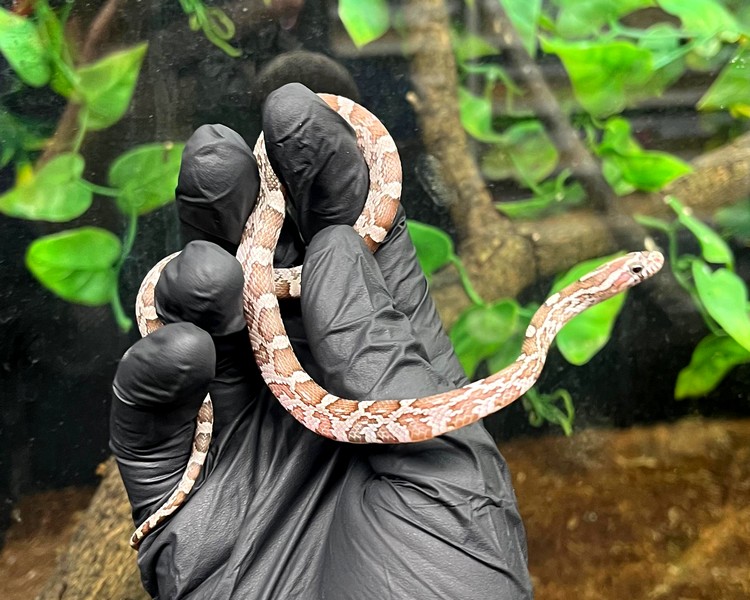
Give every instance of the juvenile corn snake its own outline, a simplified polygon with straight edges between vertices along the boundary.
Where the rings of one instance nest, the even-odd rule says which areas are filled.
[[[426,440],[467,425],[501,409],[523,395],[538,378],[552,340],[565,323],[581,311],[635,285],[657,273],[664,263],[660,252],[635,252],[613,259],[547,299],[531,320],[517,361],[497,373],[456,390],[420,398],[368,401],[349,400],[331,394],[314,382],[299,363],[293,351],[280,316],[278,297],[299,296],[301,267],[283,270],[273,268],[274,251],[285,214],[285,193],[267,158],[263,133],[254,148],[262,183],[256,206],[248,220],[236,256],[244,270],[244,310],[254,356],[266,384],[289,413],[311,431],[337,441],[355,443],[402,443]],[[374,253],[392,225],[401,194],[401,165],[394,141],[379,120],[359,105],[343,97],[320,94],[330,107],[352,126],[370,173],[370,188],[363,212],[354,227]],[[192,453],[179,485],[166,502],[136,529],[130,543],[136,549],[146,535],[174,513],[186,500],[203,466],[211,439],[213,407],[208,395],[199,411]],[[154,291],[162,269],[176,253],[158,262],[145,277],[136,300],[136,316],[142,336],[161,326],[154,304]]]

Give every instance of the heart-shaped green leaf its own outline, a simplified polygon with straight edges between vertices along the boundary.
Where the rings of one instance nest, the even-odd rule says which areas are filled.
[[[130,103],[143,59],[148,45],[144,43],[129,49],[113,53],[92,64],[81,67],[78,71],[79,79],[79,88],[87,109],[81,113],[86,115],[86,127],[94,130],[106,128],[118,121],[125,113]]]
[[[542,124],[537,119],[518,123],[508,128],[503,136],[503,143],[498,143],[482,156],[481,166],[483,175],[489,179],[495,180],[504,179],[512,177],[522,183],[536,183],[546,178],[554,171],[558,161],[558,154],[557,150],[550,140]]]
[[[652,94],[653,90],[645,89],[655,71],[652,52],[646,48],[639,47],[627,41],[599,41],[567,42],[561,39],[542,39],[542,46],[545,52],[556,54],[564,64],[572,84],[576,98],[583,107],[595,116],[602,117],[617,113],[643,97]]]
[[[54,158],[40,169],[29,181],[22,183],[0,197],[0,211],[12,217],[53,222],[66,222],[79,216],[88,210],[92,201],[92,193],[83,183],[81,177],[84,166],[84,160],[79,154],[65,153]]]
[[[388,3],[384,0],[338,0],[338,14],[348,34],[356,46],[360,48],[384,35],[388,29],[390,21]]]
[[[86,305],[95,306],[109,303],[117,290],[117,275],[116,266],[121,254],[121,244],[117,237],[107,230],[94,227],[84,227],[38,238],[29,246],[26,256],[26,264],[33,275],[46,287],[65,300]]]
[[[51,71],[44,46],[34,25],[30,20],[0,7],[0,51],[17,74],[27,84],[36,87],[41,87],[49,81]]]
[[[108,177],[110,185],[119,189],[118,204],[125,213],[136,212],[139,216],[150,212],[172,201],[177,182],[184,145],[168,142],[139,146],[121,155],[111,165]]]
[[[474,306],[463,312],[451,329],[450,338],[460,362],[468,376],[472,376],[481,361],[490,357],[497,353],[514,332],[518,318],[519,307],[516,302],[509,300],[502,300],[496,303],[485,306]]]
[[[536,37],[537,25],[541,10],[541,0],[499,0],[518,33],[523,45],[531,56],[534,56],[536,52]]]
[[[438,228],[417,221],[407,220],[408,232],[416,251],[417,258],[424,273],[428,277],[451,262],[455,258],[453,242],[450,237],[443,231]]]
[[[487,96],[480,97],[473,94],[463,86],[460,86],[458,91],[460,116],[461,122],[466,131],[473,137],[481,141],[489,143],[502,142],[504,137],[492,128],[492,104],[490,98]]]
[[[738,343],[746,349],[750,351],[750,318],[748,314],[748,297],[747,288],[742,279],[733,272],[725,268],[720,268],[714,271],[702,261],[694,260],[692,264],[692,273],[701,302],[714,320]]]
[[[731,337],[711,334],[699,342],[694,350],[689,365],[682,369],[678,375],[675,388],[675,399],[704,396],[713,390],[735,366],[750,362],[750,351],[739,344]]]

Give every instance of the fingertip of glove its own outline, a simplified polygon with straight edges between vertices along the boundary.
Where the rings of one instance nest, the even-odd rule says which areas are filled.
[[[215,373],[216,357],[213,340],[209,334],[191,323],[175,323],[164,326],[135,344],[121,358],[113,383],[114,396],[126,404],[147,408],[154,408],[180,401],[189,403],[203,398]]]
[[[183,152],[177,187],[175,191],[183,241],[187,242],[198,239],[213,241],[233,254],[238,246],[244,225],[255,204],[259,192],[260,180],[257,163],[250,148],[238,133],[223,125],[212,124],[199,127],[188,141]]]
[[[155,290],[155,301],[157,313],[164,322],[173,323],[185,321],[196,325],[214,336],[222,336],[242,330],[245,326],[242,302],[244,279],[241,266],[236,258],[215,244],[204,241],[193,241],[186,245],[178,257],[168,263],[161,276]]]

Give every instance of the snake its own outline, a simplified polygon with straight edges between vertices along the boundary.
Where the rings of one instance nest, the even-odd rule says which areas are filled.
[[[466,426],[508,406],[531,388],[539,376],[554,337],[564,325],[583,310],[632,287],[656,274],[665,263],[659,251],[632,252],[612,259],[551,296],[537,310],[526,329],[521,351],[514,363],[485,378],[447,392],[416,398],[364,401],[342,398],[325,390],[308,375],[296,357],[281,318],[279,298],[300,296],[301,267],[274,270],[273,257],[286,210],[285,189],[270,164],[262,132],[254,148],[261,181],[259,196],[245,226],[236,255],[244,272],[243,307],[254,357],[264,381],[287,412],[313,432],[336,441],[360,444],[392,444],[420,442]],[[370,185],[362,213],[353,226],[370,250],[375,252],[392,226],[400,200],[402,170],[395,142],[381,122],[364,107],[346,98],[327,94],[318,95],[351,126],[369,171]],[[136,550],[143,539],[183,505],[197,480],[207,456],[212,433],[213,405],[208,394],[199,409],[190,457],[179,484],[163,504],[136,528],[129,542]],[[159,261],[145,277],[136,298],[136,319],[143,337],[163,326],[155,309],[154,294],[162,269],[180,253],[174,253]]]

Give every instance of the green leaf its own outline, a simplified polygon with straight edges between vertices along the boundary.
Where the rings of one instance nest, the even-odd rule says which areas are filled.
[[[674,210],[678,217],[679,222],[690,231],[698,240],[701,247],[702,256],[705,261],[715,264],[722,264],[730,266],[734,264],[734,258],[731,250],[724,240],[713,230],[708,226],[698,219],[673,196],[666,197],[666,202]]]
[[[348,34],[356,46],[360,48],[384,35],[389,27],[389,11],[387,2],[383,0],[339,0],[338,7],[338,14]]]
[[[489,372],[496,373],[514,362],[519,356],[525,337],[525,333],[531,318],[519,314],[514,331],[511,335],[493,355],[487,358],[487,365]]]
[[[603,41],[566,42],[560,39],[552,40],[542,39],[542,46],[545,52],[557,54],[567,70],[576,98],[584,108],[595,116],[604,117],[619,112],[639,99],[652,94],[652,90],[646,88],[655,71],[652,52],[647,49],[639,47],[627,41]]]
[[[541,10],[541,0],[499,0],[499,1],[518,33],[522,41],[523,45],[530,55],[534,56],[536,52],[536,38],[537,24]]]
[[[49,81],[51,71],[44,46],[34,25],[29,19],[20,16],[0,7],[0,51],[21,79],[26,83],[34,87],[41,87]]]
[[[481,167],[483,175],[487,178],[493,180],[506,179],[512,177],[522,183],[530,182],[535,183],[544,179],[552,173],[557,165],[558,159],[558,151],[550,140],[541,122],[533,120],[518,123],[508,128],[503,136],[503,142],[494,146],[482,158]]]
[[[625,157],[617,155],[609,157],[617,166],[623,179],[637,189],[647,191],[658,191],[672,181],[692,171],[692,167],[683,161],[669,154],[656,151],[643,151],[639,154]]]
[[[471,377],[482,360],[489,358],[499,351],[515,330],[519,308],[517,302],[510,300],[502,300],[493,304],[485,306],[475,306],[468,309],[461,314],[451,329],[450,338],[460,362],[467,375]]]
[[[500,142],[504,139],[502,135],[492,129],[492,104],[489,97],[480,97],[476,96],[470,92],[465,87],[460,86],[458,92],[459,106],[461,123],[466,131],[473,137],[481,141],[489,143]]]
[[[496,208],[511,219],[534,219],[546,214],[563,211],[571,207],[581,204],[585,200],[586,195],[580,183],[576,182],[566,186],[559,176],[554,180],[548,180],[537,185],[534,194],[531,198],[518,200],[497,202]],[[569,173],[561,173],[564,179]]]
[[[654,5],[653,0],[557,0],[560,8],[557,18],[557,33],[565,37],[574,38],[587,37],[597,33],[604,26],[620,17],[636,10]]]
[[[13,114],[0,104],[0,142],[0,168],[4,167],[15,157],[23,158],[26,153],[42,149],[45,139],[42,134],[45,126],[27,117],[19,117]]]
[[[556,340],[558,348],[567,361],[575,365],[584,365],[608,342],[616,319],[625,301],[625,294],[620,294],[612,298],[589,308],[569,321],[557,335]],[[576,265],[555,281],[550,293],[555,293],[578,279],[600,265],[617,256],[613,255],[583,262]]]
[[[656,0],[662,9],[666,12],[676,16],[681,20],[683,32],[689,36],[699,38],[704,37],[719,36],[721,40],[732,43],[737,41],[743,31],[743,27],[721,3],[715,0]]]
[[[415,247],[419,263],[426,276],[429,277],[437,271],[452,261],[455,255],[453,243],[450,237],[440,229],[417,221],[407,220],[408,233]]]
[[[743,46],[738,49],[736,54],[724,67],[719,75],[699,101],[697,107],[701,110],[728,110],[735,116],[740,116],[750,117],[750,48]]]
[[[93,130],[106,128],[118,121],[125,113],[130,103],[143,59],[148,45],[144,43],[129,49],[113,53],[94,63],[80,68],[78,74],[80,79],[79,88],[87,109],[81,113],[87,115],[86,127]]]
[[[731,337],[711,334],[699,342],[694,350],[689,365],[682,369],[678,375],[675,388],[675,398],[680,399],[703,396],[715,389],[728,373],[736,366],[750,362],[750,351],[739,344]]]
[[[522,402],[528,413],[529,421],[532,426],[538,427],[547,422],[557,425],[562,428],[566,436],[572,435],[575,412],[571,395],[567,390],[559,389],[552,394],[542,394],[532,387],[524,396]],[[564,411],[555,404],[562,400]]]
[[[451,40],[456,60],[459,64],[488,56],[495,56],[499,54],[499,50],[480,36],[470,33],[453,31]]]
[[[712,272],[709,266],[695,259],[692,264],[692,272],[699,298],[709,314],[731,337],[746,349],[750,351],[750,318],[748,314],[748,294],[746,285],[741,278],[731,271],[725,268],[720,268]]]
[[[117,237],[107,230],[94,227],[84,227],[38,238],[27,249],[26,264],[33,275],[47,288],[65,300],[86,305],[95,306],[108,303],[117,291],[117,276],[116,265],[121,255],[121,244]]]
[[[598,154],[603,157],[605,166],[603,171],[610,184],[616,186],[620,179],[637,189],[656,192],[672,181],[693,170],[690,165],[671,155],[663,152],[643,150],[637,142],[632,138],[630,124],[622,117],[614,117],[607,121],[602,141],[597,150]]]
[[[81,177],[84,166],[84,159],[78,154],[66,153],[57,156],[48,163],[27,182],[22,183],[0,197],[0,212],[13,217],[54,222],[65,222],[75,218],[86,212],[92,201],[92,193],[82,182]]]
[[[118,203],[123,212],[128,213],[135,211],[139,215],[146,214],[172,201],[178,177],[184,144],[177,144],[168,142],[139,146],[121,155],[110,166],[108,177],[110,185],[119,189]]]
[[[734,237],[744,244],[750,247],[750,199],[738,203],[721,209],[715,213],[714,218],[726,236]]]

